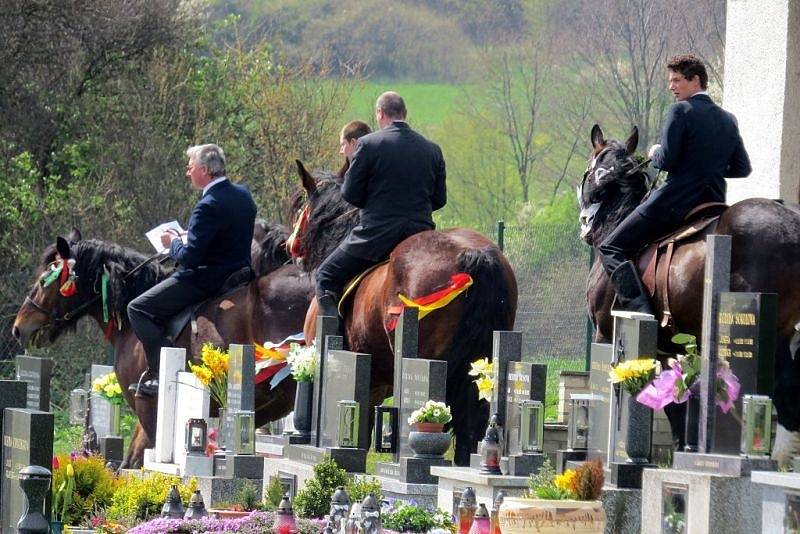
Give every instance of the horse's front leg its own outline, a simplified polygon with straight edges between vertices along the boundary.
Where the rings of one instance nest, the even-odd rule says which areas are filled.
[[[145,449],[151,447],[150,441],[145,434],[141,425],[138,421],[133,431],[128,452],[124,460],[118,469],[137,469],[143,466],[143,457]]]

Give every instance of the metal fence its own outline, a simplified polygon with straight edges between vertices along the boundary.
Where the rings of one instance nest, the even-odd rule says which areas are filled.
[[[532,361],[553,364],[562,369],[585,370],[587,355],[587,341],[591,335],[585,304],[585,287],[590,261],[590,248],[579,240],[577,226],[573,224],[541,224],[533,226],[508,226],[500,222],[495,233],[498,243],[513,266],[519,288],[519,297],[515,329],[523,332],[523,355]]]

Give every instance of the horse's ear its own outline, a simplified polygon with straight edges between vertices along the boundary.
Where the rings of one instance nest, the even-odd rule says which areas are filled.
[[[303,164],[300,160],[296,160],[297,169],[302,182],[303,187],[309,195],[313,193],[316,189],[316,182],[309,172],[305,168]]]
[[[591,142],[593,147],[597,148],[600,146],[605,145],[605,141],[602,130],[598,124],[594,124],[591,130]]]
[[[67,237],[67,241],[71,244],[75,244],[81,241],[82,240],[82,236],[80,231],[75,227],[73,227],[70,233]]]
[[[56,249],[60,257],[65,260],[71,258],[71,252],[69,243],[62,237],[58,235],[56,243]]]
[[[626,141],[626,148],[629,154],[633,155],[638,145],[639,138],[637,126],[633,125],[631,133],[629,137]]]

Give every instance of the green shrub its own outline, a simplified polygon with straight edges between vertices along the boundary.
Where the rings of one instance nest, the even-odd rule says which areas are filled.
[[[113,473],[105,467],[105,460],[97,455],[88,457],[78,456],[73,459],[67,453],[56,457],[54,464],[52,483],[53,490],[58,490],[67,476],[67,468],[71,463],[74,473],[74,489],[70,497],[71,501],[66,507],[60,520],[67,524],[80,524],[89,519],[95,510],[105,508],[111,504],[113,496],[118,484]]]
[[[294,510],[298,516],[307,518],[322,517],[329,512],[331,498],[337,486],[348,486],[350,479],[346,472],[337,466],[336,462],[326,455],[313,469],[313,477],[307,480],[305,486],[298,492],[294,501]]]
[[[278,476],[271,478],[271,479],[268,485],[264,501],[268,509],[273,510],[277,509],[284,495],[283,487]]]
[[[235,501],[243,507],[244,511],[255,511],[260,503],[257,486],[250,480],[245,479],[242,485],[236,493]]]
[[[408,504],[398,501],[397,507],[384,515],[383,524],[384,527],[398,532],[406,532],[423,533],[435,528],[443,529],[452,531],[454,527],[453,523],[450,517],[446,512],[439,510],[429,511],[414,505]]]
[[[347,492],[351,502],[361,502],[366,496],[371,494],[377,498],[379,502],[383,499],[383,494],[380,482],[375,477],[364,477],[357,479],[352,479],[346,487]]]
[[[192,494],[197,488],[197,482],[195,478],[191,479],[188,485],[183,486],[179,477],[166,475],[161,473],[149,473],[144,477],[129,475],[121,479],[121,485],[114,495],[111,506],[107,509],[107,516],[109,520],[121,521],[130,523],[137,522],[159,515],[168,493],[172,485],[177,485],[184,504],[188,502]]]

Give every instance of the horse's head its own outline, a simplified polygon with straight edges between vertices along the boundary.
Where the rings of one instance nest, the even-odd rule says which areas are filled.
[[[24,347],[29,343],[39,346],[49,345],[62,333],[74,327],[79,319],[89,313],[100,319],[106,329],[116,325],[120,327],[127,322],[126,305],[135,297],[151,287],[170,273],[157,262],[150,262],[141,254],[114,244],[97,240],[82,240],[79,230],[74,229],[67,238],[58,237],[55,244],[48,247],[42,254],[36,273],[36,281],[21,305],[12,328],[12,333]]]
[[[67,238],[58,237],[55,244],[48,246],[42,254],[36,272],[36,280],[19,309],[12,328],[12,333],[24,348],[29,342],[36,346],[45,346],[50,344],[69,326],[75,324],[70,319],[68,313],[79,305],[82,299],[78,287],[81,280],[77,273],[77,263],[71,248],[81,240],[81,233],[74,228]]]
[[[581,238],[589,244],[599,243],[599,238],[607,233],[607,223],[617,223],[633,209],[643,198],[649,187],[649,178],[633,156],[638,143],[638,129],[634,126],[629,138],[623,143],[612,139],[606,140],[599,125],[593,125],[591,132],[592,151],[582,180],[577,190],[578,201],[580,209]]]
[[[289,236],[285,227],[277,223],[272,223],[258,218],[255,223],[253,239],[251,243],[251,261],[252,267],[257,276],[266,275],[286,263],[290,259],[287,251],[286,242]]]
[[[316,268],[336,247],[359,221],[359,211],[342,198],[341,189],[342,183],[333,172],[316,171],[313,175],[306,170],[302,162],[296,160],[297,167],[303,190],[292,199],[292,211],[296,214],[293,224],[293,230],[286,244],[287,248],[294,259],[301,261],[304,269],[310,271]]]

